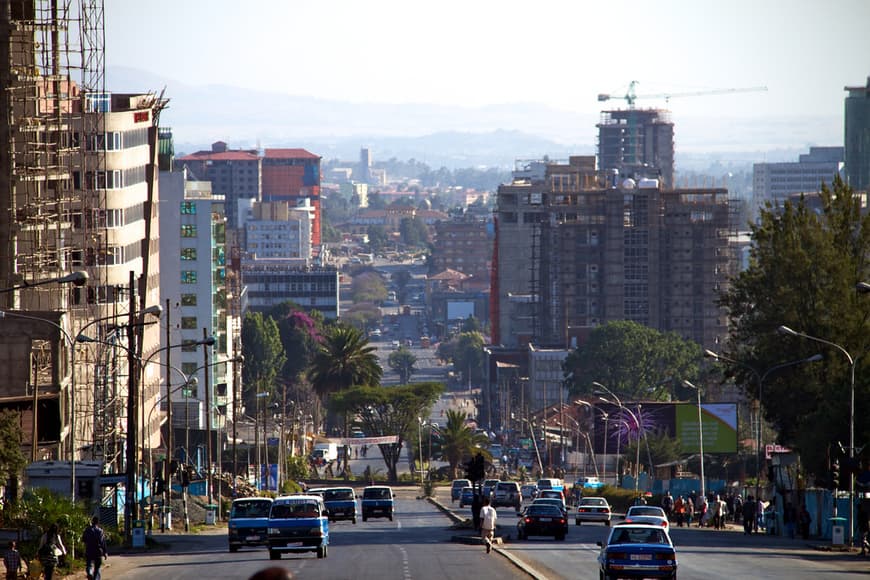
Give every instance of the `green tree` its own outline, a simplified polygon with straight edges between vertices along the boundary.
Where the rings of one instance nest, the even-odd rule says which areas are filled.
[[[408,349],[403,346],[397,350],[392,352],[388,358],[388,366],[399,374],[401,384],[407,384],[411,376],[416,370],[415,365],[417,361],[417,357]]]
[[[382,374],[375,347],[371,346],[361,331],[349,326],[339,325],[328,330],[308,370],[309,379],[316,394],[325,402],[333,394],[357,385],[364,386],[379,385]]]
[[[372,251],[379,251],[385,247],[390,241],[389,233],[384,226],[374,224],[367,227],[367,233],[369,246]],[[370,199],[370,208],[371,206],[371,197]]]
[[[351,325],[363,331],[374,328],[379,325],[383,317],[380,308],[371,303],[364,303],[353,303],[342,315],[342,320],[346,323]]]
[[[397,297],[400,303],[407,303],[408,284],[411,280],[413,278],[408,270],[403,269],[394,272],[391,277],[392,282],[396,285]]]
[[[461,374],[463,383],[478,382],[483,379],[485,359],[483,335],[478,332],[462,332],[447,341],[440,344],[436,355],[443,360],[448,360],[452,362],[455,370]]]
[[[427,416],[432,406],[443,391],[443,385],[439,383],[418,383],[395,387],[369,386],[357,386],[335,394],[330,401],[330,410],[346,416],[357,416],[364,432],[371,436],[381,436],[396,435],[399,442],[395,444],[381,444],[379,447],[386,465],[389,481],[394,482],[398,481],[397,467],[403,442],[407,440],[416,440],[420,417]]]
[[[19,413],[11,410],[5,410],[0,413],[0,481],[5,482],[18,477],[27,462],[21,448],[21,430]]]
[[[779,442],[801,451],[802,464],[816,476],[826,471],[827,445],[849,441],[851,368],[845,356],[837,349],[805,339],[781,336],[775,331],[780,325],[840,345],[856,359],[855,418],[870,415],[870,385],[866,353],[870,347],[870,298],[855,292],[857,283],[870,279],[867,260],[870,255],[870,215],[862,213],[861,198],[836,176],[830,189],[823,185],[820,195],[821,212],[810,208],[805,198],[776,207],[766,206],[751,229],[753,242],[749,267],[735,278],[720,300],[729,314],[729,335],[721,354],[762,371],[782,362],[804,358],[820,352],[825,358],[822,364],[800,366],[800,372],[777,373],[765,380],[761,404],[765,416],[779,432]],[[758,390],[754,375],[741,365],[727,367],[749,399],[756,399]],[[870,421],[855,421],[855,446],[864,446],[870,439]]]
[[[483,328],[480,322],[477,318],[470,314],[469,317],[463,320],[461,327],[461,332],[473,332],[482,333]]]
[[[590,396],[594,391],[593,382],[602,383],[621,398],[631,400],[668,400],[674,396],[674,388],[683,378],[694,382],[697,378],[702,352],[698,344],[684,339],[674,332],[663,333],[632,321],[614,321],[598,327],[591,332],[587,343],[570,352],[563,365],[566,376],[570,377],[569,388],[572,396]]]
[[[294,356],[286,356],[280,375],[287,381],[292,383],[298,381],[300,376],[305,372],[318,348],[323,331],[323,315],[318,311],[313,311],[309,313],[291,302],[286,302],[271,309],[268,315],[277,322],[281,342],[285,353],[292,353]]]
[[[369,269],[359,273],[352,278],[351,285],[351,292],[353,303],[369,302],[375,305],[379,304],[387,298],[388,293],[382,277],[376,271]]]
[[[457,478],[457,467],[478,452],[482,453],[485,457],[491,460],[491,456],[486,448],[489,444],[489,439],[483,434],[475,434],[467,423],[468,416],[465,412],[449,409],[446,413],[447,423],[441,430],[440,446],[443,460],[447,462],[453,479]]]
[[[400,222],[400,231],[402,242],[407,245],[417,247],[425,246],[429,241],[429,235],[425,224],[420,218],[403,218]]]
[[[257,393],[274,393],[274,380],[285,364],[286,357],[277,323],[274,319],[259,312],[249,312],[244,318],[242,326],[242,349],[245,362],[242,367],[243,383],[245,387],[243,394],[244,405],[250,409],[257,409]]]

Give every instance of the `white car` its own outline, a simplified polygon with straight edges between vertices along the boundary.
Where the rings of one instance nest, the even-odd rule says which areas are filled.
[[[639,506],[631,506],[626,513],[624,523],[639,524],[645,524],[659,526],[667,530],[669,523],[667,517],[663,509],[656,506],[641,505]]]
[[[584,497],[579,500],[575,517],[575,524],[579,526],[583,522],[602,522],[609,527],[611,520],[611,507],[605,498],[601,497]]]

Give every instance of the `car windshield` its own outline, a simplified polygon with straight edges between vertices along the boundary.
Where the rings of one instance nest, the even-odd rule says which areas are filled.
[[[295,502],[291,503],[273,504],[271,511],[270,518],[275,519],[315,518],[320,516],[320,511],[316,502]]]
[[[557,507],[548,505],[533,505],[528,508],[526,515],[529,516],[539,516],[562,517],[562,513]]]
[[[350,500],[354,500],[354,494],[352,489],[332,489],[324,491],[324,500],[327,501]]]
[[[232,504],[230,518],[268,518],[272,502],[263,500],[245,500],[243,501],[237,501]]]
[[[633,516],[647,516],[664,517],[664,513],[661,508],[640,506],[633,506],[629,508],[628,515]]]
[[[514,483],[504,483],[504,482],[498,484],[496,489],[499,490],[516,490],[516,484]]]
[[[533,505],[541,505],[554,506],[558,508],[561,508],[563,504],[562,500],[554,498],[543,498],[541,499],[536,499],[533,503]]]
[[[392,495],[389,489],[383,488],[378,488],[374,489],[364,489],[364,499],[391,499]]]
[[[457,480],[453,481],[453,487],[455,488],[459,488],[470,487],[470,481],[468,480]]]
[[[667,537],[663,531],[658,529],[638,528],[617,528],[613,533],[610,544],[669,544]]]
[[[580,505],[587,506],[606,506],[607,504],[605,500],[601,499],[584,499],[580,501]]]

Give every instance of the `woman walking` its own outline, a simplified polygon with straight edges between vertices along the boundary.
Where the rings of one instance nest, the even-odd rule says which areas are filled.
[[[53,580],[54,570],[58,563],[60,558],[67,553],[60,536],[57,523],[50,525],[49,529],[41,536],[38,551],[38,556],[43,568],[44,580]]]

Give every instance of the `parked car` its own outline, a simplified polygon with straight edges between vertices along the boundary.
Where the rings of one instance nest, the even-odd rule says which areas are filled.
[[[453,481],[451,487],[451,503],[459,500],[462,494],[462,490],[467,487],[471,488],[471,482],[467,479],[457,479]]]
[[[555,505],[540,504],[532,503],[524,512],[517,525],[518,539],[523,540],[531,536],[553,536],[557,540],[564,540],[568,530],[568,523],[564,513]]]
[[[236,552],[240,547],[251,546],[266,546],[268,542],[268,529],[269,515],[273,499],[265,497],[248,497],[234,500],[231,506],[228,523],[228,543],[230,552]]]
[[[642,505],[640,506],[631,506],[626,513],[625,518],[625,523],[642,524],[646,524],[658,526],[664,528],[668,528],[669,524],[668,519],[663,509],[657,506]]]
[[[353,524],[357,524],[357,511],[356,499],[353,488],[347,487],[338,487],[336,488],[328,488],[324,490],[322,495],[330,521],[347,520],[351,520]]]
[[[567,517],[567,507],[564,500],[557,498],[535,498],[529,507],[537,505],[551,505],[556,507],[562,512],[565,517]]]
[[[270,560],[279,560],[284,552],[296,552],[315,551],[319,559],[327,557],[329,538],[329,522],[326,509],[322,499],[319,495],[304,495],[284,496],[275,499],[272,503],[268,523],[268,544]]]
[[[590,476],[588,477],[583,477],[575,481],[574,486],[575,488],[592,489],[599,489],[605,485],[600,481],[598,477]]]
[[[580,499],[575,517],[575,524],[579,526],[583,521],[590,522],[602,522],[609,527],[611,520],[611,507],[605,498],[599,497],[585,497]]]
[[[492,500],[492,507],[498,507],[502,506],[509,507],[514,507],[518,512],[521,508],[522,500],[519,483],[510,481],[499,481],[496,485]]]
[[[642,524],[618,524],[613,527],[606,543],[596,542],[601,548],[598,559],[601,578],[664,578],[676,580],[678,566],[676,552],[667,530],[659,526]]]
[[[365,523],[369,517],[385,517],[392,521],[394,510],[394,500],[395,496],[391,488],[387,486],[369,486],[364,488],[362,502],[362,518]]]
[[[470,486],[462,489],[459,502],[459,507],[461,508],[472,505],[474,496],[474,489]]]
[[[521,495],[523,500],[531,500],[535,498],[537,494],[537,486],[534,484],[525,484],[521,486]]]

